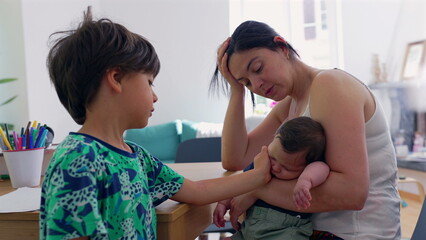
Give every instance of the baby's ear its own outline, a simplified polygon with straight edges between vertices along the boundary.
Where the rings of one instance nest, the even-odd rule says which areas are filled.
[[[107,70],[105,76],[105,81],[107,82],[108,86],[110,86],[113,91],[121,92],[122,88],[121,87],[121,73],[119,68],[111,68]]]

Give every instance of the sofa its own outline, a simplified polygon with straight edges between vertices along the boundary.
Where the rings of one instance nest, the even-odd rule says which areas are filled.
[[[222,133],[223,123],[198,122],[182,119],[178,119],[173,121],[161,124],[146,127],[142,129],[130,129],[125,132],[124,139],[135,143],[143,147],[160,160],[166,163],[174,163],[178,147],[181,143],[190,139],[212,137],[220,137]],[[264,116],[252,116],[247,118],[246,119],[246,125],[249,132],[263,120]]]
[[[221,133],[223,124],[219,123],[196,122],[188,120],[181,120],[179,119],[174,121],[152,126],[148,126],[142,129],[130,129],[125,132],[124,139],[135,143],[143,147],[160,160],[166,163],[174,163],[177,150],[180,144],[185,141],[193,138],[212,137],[221,136]]]

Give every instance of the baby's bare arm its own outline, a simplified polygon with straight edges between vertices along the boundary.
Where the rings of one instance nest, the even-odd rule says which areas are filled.
[[[310,206],[310,202],[312,199],[310,192],[310,189],[323,183],[327,178],[329,174],[330,170],[327,164],[318,161],[312,163],[307,166],[299,177],[294,189],[294,194],[293,199],[295,204],[298,209],[302,208],[306,208]]]
[[[307,181],[311,183],[311,188],[318,186],[326,180],[329,174],[330,170],[329,166],[324,162],[318,161],[308,164],[300,176],[299,175],[298,181]]]

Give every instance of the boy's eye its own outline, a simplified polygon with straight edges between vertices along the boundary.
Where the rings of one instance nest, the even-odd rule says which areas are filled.
[[[153,81],[149,81],[149,85],[153,87],[154,87]]]

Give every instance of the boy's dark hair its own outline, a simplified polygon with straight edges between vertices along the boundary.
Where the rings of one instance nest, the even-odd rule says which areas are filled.
[[[152,73],[155,77],[158,73],[160,69],[160,62],[153,46],[145,39],[141,36],[131,32],[122,25],[115,23],[108,19],[101,19],[97,21],[92,20],[90,6],[88,10],[84,15],[84,20],[75,30],[55,32],[50,37],[57,34],[64,35],[54,40],[52,47],[49,52],[47,60],[47,65],[51,81],[55,87],[56,91],[61,102],[77,124],[83,124],[86,119],[86,108],[96,96],[102,79],[107,71],[112,68],[118,68],[120,72],[117,82],[128,73],[137,72]]]
[[[280,127],[277,131],[278,135],[276,136],[279,138],[285,152],[289,153],[293,153],[301,151],[306,151],[306,155],[305,159],[307,164],[317,161],[321,161],[325,162],[325,148],[326,142],[325,133],[323,128],[321,124],[314,120],[309,117],[298,117],[287,121],[283,124]]]
[[[256,48],[265,48],[274,51],[281,47],[288,49],[289,53],[289,57],[292,59],[299,56],[295,49],[287,42],[275,42],[274,39],[276,36],[280,36],[273,28],[266,24],[261,22],[253,21],[245,21],[238,26],[235,30],[230,39],[229,45],[226,51],[228,55],[228,62],[233,53],[237,53]],[[217,65],[210,83],[209,91],[213,92],[220,88],[221,88],[223,92],[227,94],[229,90],[229,86],[228,82],[224,78],[220,82],[218,76],[219,74],[218,67]],[[254,95],[251,91],[251,98],[254,107]]]

